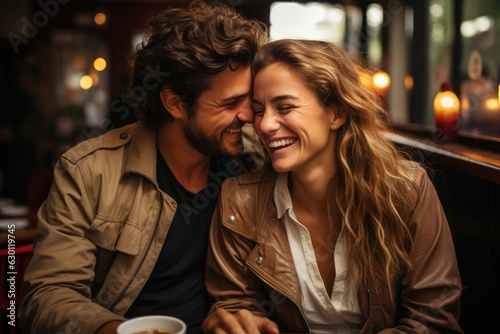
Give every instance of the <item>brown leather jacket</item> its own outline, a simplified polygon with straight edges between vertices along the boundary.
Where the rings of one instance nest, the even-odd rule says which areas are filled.
[[[224,183],[219,203],[213,217],[206,275],[206,283],[209,292],[215,300],[212,310],[224,308],[232,312],[242,309],[247,309],[258,315],[269,317],[278,323],[282,332],[306,333],[310,331],[303,315],[299,279],[295,269],[285,229],[277,215],[273,197],[276,175],[273,171],[263,170],[230,179]],[[421,193],[414,195],[414,205],[408,226],[413,238],[413,245],[410,253],[413,269],[399,278],[399,289],[393,293],[399,297],[397,301],[391,300],[388,291],[383,288],[383,277],[379,281],[382,289],[366,286],[359,287],[358,295],[362,316],[365,322],[361,333],[462,333],[458,321],[462,287],[452,238],[447,221],[434,188],[425,171],[416,164],[408,164]]]

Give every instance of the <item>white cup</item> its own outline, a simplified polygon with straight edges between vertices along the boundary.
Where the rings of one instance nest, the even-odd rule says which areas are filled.
[[[186,324],[181,320],[177,318],[168,316],[160,316],[154,315],[152,316],[145,316],[134,318],[127,320],[118,326],[117,331],[118,334],[134,334],[145,333],[149,334],[154,332],[152,330],[156,329],[161,333],[165,332],[171,334],[186,334]]]

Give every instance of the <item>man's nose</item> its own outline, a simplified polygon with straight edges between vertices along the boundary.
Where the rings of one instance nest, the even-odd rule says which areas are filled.
[[[250,101],[249,97],[245,99],[241,105],[240,109],[238,111],[237,118],[241,121],[248,123],[253,123],[254,119],[254,114],[252,106]]]

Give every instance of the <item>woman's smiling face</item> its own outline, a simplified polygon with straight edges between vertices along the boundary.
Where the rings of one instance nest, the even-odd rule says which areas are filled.
[[[319,166],[330,166],[334,163],[335,134],[336,127],[340,126],[342,121],[335,117],[334,109],[323,107],[314,91],[310,89],[302,77],[291,70],[289,66],[283,63],[274,63],[258,71],[255,77],[253,89],[254,127],[270,156],[274,169],[279,172],[293,171],[298,173],[307,172]]]

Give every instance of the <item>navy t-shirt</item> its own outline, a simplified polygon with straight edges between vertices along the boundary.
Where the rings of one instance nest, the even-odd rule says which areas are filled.
[[[208,242],[209,227],[213,211],[218,199],[222,182],[228,177],[240,174],[241,170],[234,162],[225,158],[212,158],[207,186],[199,192],[194,194],[185,189],[177,180],[158,151],[157,166],[157,178],[160,188],[175,200],[178,206],[166,239],[156,264],[151,275],[135,301],[124,316],[130,318],[146,315],[167,315],[177,317],[185,321],[188,327],[188,333],[196,334],[201,333],[201,324],[206,316],[210,306],[210,300],[205,288],[204,274]]]

